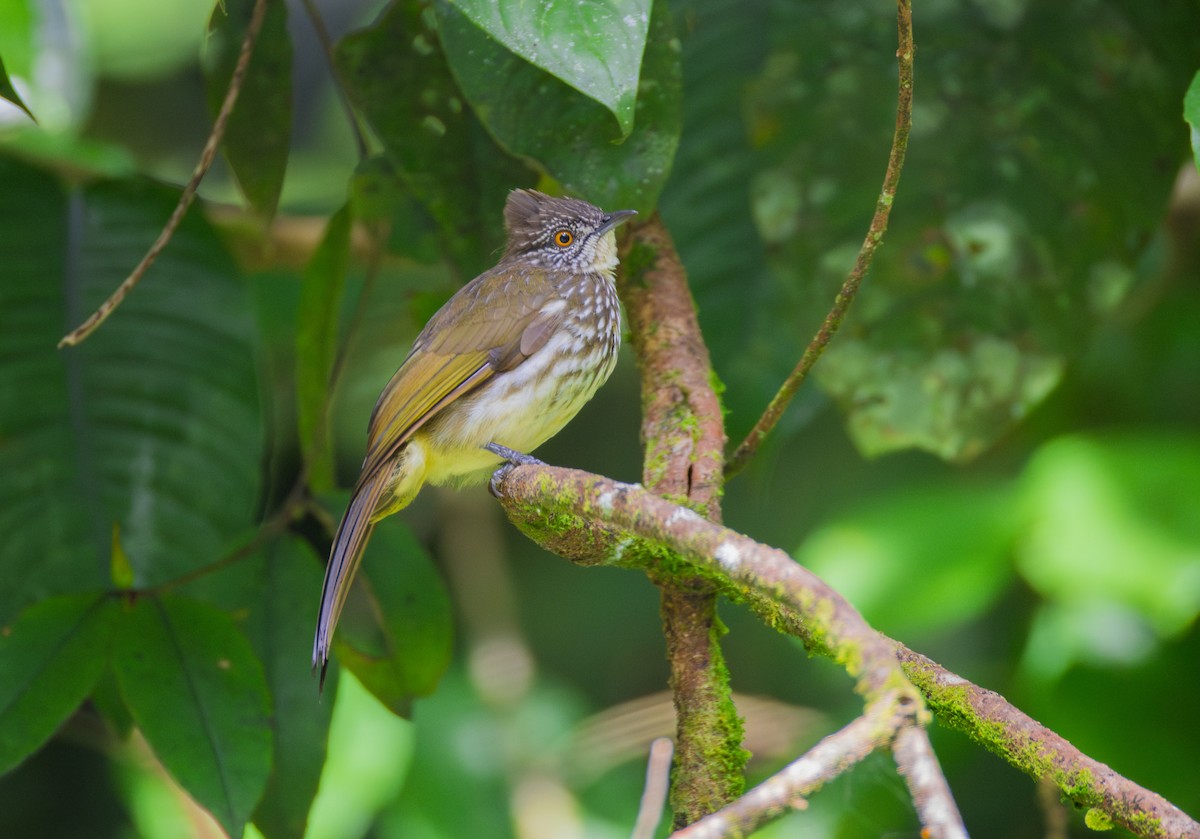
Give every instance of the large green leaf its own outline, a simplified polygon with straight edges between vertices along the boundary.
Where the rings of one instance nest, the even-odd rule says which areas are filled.
[[[297,415],[301,448],[308,470],[308,480],[314,490],[320,492],[334,489],[334,471],[329,424],[329,403],[332,385],[331,375],[338,350],[338,330],[354,217],[347,204],[330,218],[323,236],[305,272],[297,316],[296,347]]]
[[[335,57],[353,103],[368,119],[395,164],[404,186],[425,208],[441,230],[441,246],[467,278],[494,263],[496,251],[503,242],[502,209],[509,189],[529,183],[531,172],[499,149],[464,102],[438,45],[438,36],[419,2],[402,0],[391,5],[372,27],[347,36],[336,46]]]
[[[1178,117],[1180,93],[1196,70],[1184,61],[1200,23],[1200,7],[1190,4],[1126,4],[1109,0],[1074,0],[1048,4],[939,4],[920,17],[913,133],[887,236],[845,327],[816,371],[849,416],[855,442],[868,453],[915,446],[963,460],[985,449],[1045,398],[1098,322],[1114,314],[1137,283],[1185,148]],[[728,132],[750,139],[754,165],[710,203],[664,197],[664,206],[719,220],[708,226],[719,230],[748,192],[770,270],[763,284],[753,250],[733,247],[718,255],[731,263],[717,285],[697,284],[697,296],[707,332],[737,358],[717,357],[717,366],[732,390],[779,383],[800,356],[853,262],[875,207],[896,119],[895,16],[866,14],[853,5],[736,4],[744,15],[762,14],[760,64],[739,61],[717,32],[708,59],[743,96],[743,121],[688,119],[685,147]],[[711,156],[693,163],[681,158],[669,189],[695,190],[694,182],[717,176],[727,164]],[[678,231],[677,242],[693,274],[704,274],[698,226]],[[684,18],[697,20],[687,39],[704,37],[713,2],[681,7]],[[747,296],[751,303],[722,307],[731,294]],[[689,98],[709,92],[689,87]]]
[[[450,0],[457,9],[488,35],[512,52],[608,108],[620,124],[622,136],[628,136],[633,129],[640,68],[650,20],[651,0],[602,0],[598,2],[579,3],[574,0],[501,0]],[[493,79],[498,77],[492,68]]]
[[[135,604],[122,623],[112,660],[126,705],[157,757],[187,792],[213,814],[230,836],[239,836],[263,792],[270,772],[272,755],[271,704],[263,670],[250,645],[227,614],[205,604],[177,597],[144,597]]]
[[[261,434],[247,295],[231,261],[199,213],[191,213],[144,280],[104,325],[79,347],[58,352],[55,342],[103,300],[139,260],[175,204],[175,192],[140,182],[106,183],[67,195],[52,176],[0,159],[0,218],[5,219],[0,251],[6,277],[0,285],[0,440],[0,529],[6,536],[0,543],[0,619],[10,617],[20,606],[50,594],[107,585],[115,524],[139,586],[161,582],[221,557],[231,538],[253,524],[258,493]]]
[[[45,742],[76,709],[93,688],[106,664],[113,631],[119,612],[114,601],[101,595],[72,595],[48,599],[29,608],[0,633],[0,774],[9,771]]]
[[[289,153],[292,121],[292,48],[287,26],[287,3],[276,0],[267,4],[264,22],[224,136],[223,149],[243,193],[256,211],[268,218],[274,215],[282,188]],[[206,83],[210,108],[215,116],[225,98],[256,0],[226,0],[215,6],[209,28],[206,59]]]
[[[492,39],[458,11],[461,6],[443,0],[437,4],[439,34],[456,79],[477,114],[500,143],[515,154],[530,158],[571,190],[608,209],[633,208],[645,213],[652,211],[671,168],[681,128],[681,77],[678,50],[666,2],[655,3],[636,104],[636,122],[631,134],[623,139],[596,102],[547,74]]]
[[[449,663],[452,652],[453,624],[448,594],[429,557],[402,522],[394,518],[382,521],[376,528],[364,556],[363,567],[352,587],[335,639],[338,660],[352,671],[362,684],[395,713],[407,716],[413,697],[431,694]]]
[[[264,796],[252,816],[255,823],[268,839],[302,839],[325,760],[330,721],[337,697],[338,673],[331,673],[322,694],[318,694],[317,680],[310,669],[311,639],[322,582],[321,567],[306,544],[292,537],[273,542],[264,553],[260,587],[250,610],[246,629],[253,646],[263,664],[273,703],[273,771]]]

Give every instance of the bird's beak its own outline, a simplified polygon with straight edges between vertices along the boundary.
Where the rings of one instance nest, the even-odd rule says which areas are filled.
[[[597,235],[602,235],[613,229],[628,218],[637,215],[637,211],[633,210],[619,210],[611,213],[606,216],[603,223],[597,231]]]

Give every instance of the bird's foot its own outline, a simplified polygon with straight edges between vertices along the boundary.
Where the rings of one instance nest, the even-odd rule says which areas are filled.
[[[541,461],[530,455],[490,441],[482,447],[506,461],[493,474],[488,484],[489,492],[495,497],[499,498],[501,494],[499,490],[499,486],[512,468],[519,465],[546,465]]]
[[[493,442],[489,442],[482,447],[500,457],[511,465],[546,465],[545,463],[530,455]]]

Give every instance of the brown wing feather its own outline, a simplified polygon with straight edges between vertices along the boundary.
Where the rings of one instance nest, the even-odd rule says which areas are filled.
[[[399,450],[419,428],[460,397],[480,387],[496,373],[513,368],[546,343],[562,316],[557,312],[546,314],[540,310],[558,293],[544,272],[526,269],[490,283],[484,283],[501,265],[466,286],[430,320],[415,342],[412,351],[381,393],[369,421],[367,454],[349,506],[339,526],[325,575],[313,653],[313,666],[321,668],[322,680],[336,624],[389,484]]]

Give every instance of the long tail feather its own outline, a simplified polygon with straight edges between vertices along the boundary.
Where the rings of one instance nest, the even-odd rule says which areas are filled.
[[[361,561],[364,549],[374,527],[371,520],[386,484],[386,477],[379,470],[356,487],[348,508],[338,528],[325,574],[313,651],[313,670],[320,668],[320,681],[323,686],[333,635],[353,578]]]

